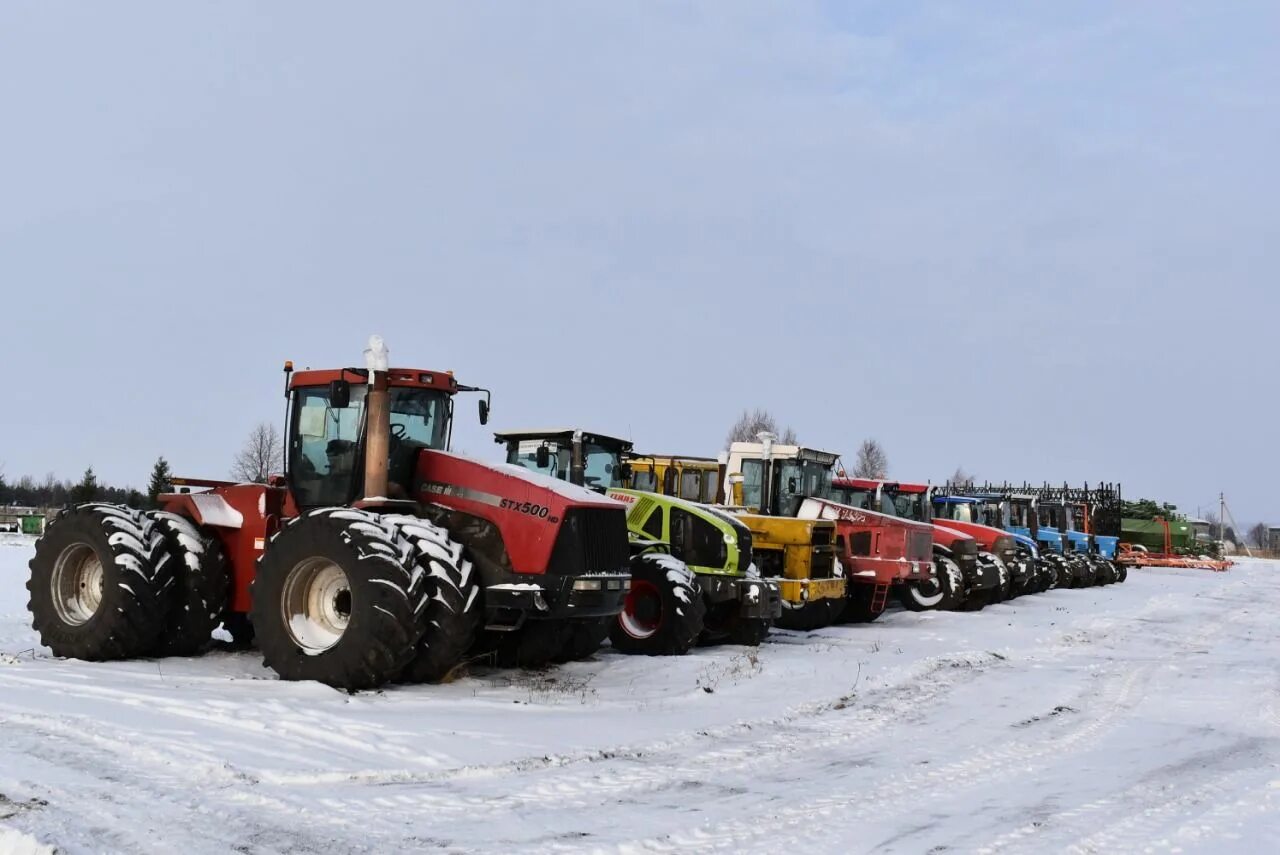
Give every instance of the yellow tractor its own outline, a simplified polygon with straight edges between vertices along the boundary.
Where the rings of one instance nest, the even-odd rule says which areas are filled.
[[[670,455],[647,455],[631,457],[631,487],[635,489],[658,493],[700,503],[713,504],[721,502],[721,472],[718,462],[712,458],[681,457]]]
[[[751,532],[755,559],[762,576],[778,579],[784,610],[774,623],[782,628],[807,630],[829,625],[840,617],[845,605],[846,582],[834,549],[836,523],[828,520],[805,520],[760,514],[724,501],[723,481],[724,467],[713,458],[672,455],[636,455],[631,460],[631,487],[701,502],[725,504]]]

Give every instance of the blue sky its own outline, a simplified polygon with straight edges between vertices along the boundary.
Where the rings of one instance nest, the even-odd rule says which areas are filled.
[[[15,379],[0,417],[0,455],[6,475],[76,476],[91,463],[108,482],[140,484],[161,452],[180,473],[220,477],[252,424],[282,418],[280,364],[356,364],[369,332],[386,337],[395,362],[447,369],[495,392],[493,427],[572,422],[631,435],[639,446],[713,455],[742,407],[769,407],[812,445],[850,453],[868,435],[885,444],[895,477],[942,479],[960,465],[984,478],[1124,482],[1127,494],[1161,497],[1192,511],[1225,489],[1241,522],[1280,519],[1274,500],[1274,355],[1280,135],[1280,6],[1268,3],[388,3],[369,8],[327,3],[80,4],[8,3],[0,11],[0,281],[5,295],[0,353]],[[455,445],[490,457],[498,452],[465,407]]]

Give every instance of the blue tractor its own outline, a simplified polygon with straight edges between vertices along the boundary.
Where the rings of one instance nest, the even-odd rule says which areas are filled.
[[[976,499],[978,512],[992,525],[1031,540],[1037,547],[1040,559],[1038,563],[1045,566],[1053,577],[1051,587],[1060,588],[1082,587],[1094,584],[1095,571],[1084,555],[1076,552],[1074,543],[1068,540],[1061,531],[1051,525],[1043,524],[1039,514],[1038,497],[1034,492],[1025,490],[1016,491],[1008,486],[994,487],[988,485],[980,488],[956,488],[951,492]]]

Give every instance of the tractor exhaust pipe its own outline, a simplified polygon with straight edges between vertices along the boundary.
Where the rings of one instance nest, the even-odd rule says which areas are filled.
[[[383,339],[376,334],[369,338],[369,346],[364,352],[368,377],[364,490],[364,500],[383,499],[387,498],[390,428],[388,373],[388,350]]]

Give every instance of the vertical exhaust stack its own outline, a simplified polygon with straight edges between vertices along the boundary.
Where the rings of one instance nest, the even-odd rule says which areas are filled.
[[[368,377],[364,490],[366,500],[386,498],[388,489],[388,477],[390,426],[388,376],[388,350],[383,339],[376,334],[369,338],[369,346],[364,352]]]

